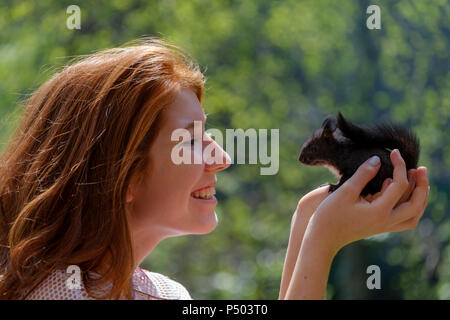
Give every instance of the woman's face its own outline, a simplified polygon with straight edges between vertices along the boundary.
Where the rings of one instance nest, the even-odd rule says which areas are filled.
[[[133,202],[133,211],[130,218],[130,224],[133,236],[142,239],[148,237],[163,238],[185,234],[203,234],[212,231],[217,224],[217,217],[214,210],[218,200],[213,196],[208,200],[197,198],[201,196],[206,197],[215,192],[214,187],[216,183],[216,173],[228,167],[230,162],[229,155],[204,132],[206,117],[197,97],[191,90],[180,90],[175,100],[164,112],[164,122],[149,151],[150,163],[147,176],[143,184],[130,188],[131,192],[127,197],[127,202]],[[203,141],[199,141],[203,149],[210,144],[216,144],[216,152],[220,154],[214,158],[223,160],[213,163],[203,158],[200,164],[176,164],[171,160],[172,149],[181,141],[171,141],[171,137],[174,130],[186,127],[194,140],[194,127],[190,126],[195,121],[201,121],[202,127]],[[195,147],[188,141],[184,143],[194,154]]]

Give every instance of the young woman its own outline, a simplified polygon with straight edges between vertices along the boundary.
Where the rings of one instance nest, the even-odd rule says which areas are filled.
[[[191,299],[190,295],[182,285],[160,274],[140,269],[139,264],[162,239],[187,234],[203,234],[211,232],[217,224],[215,191],[216,173],[228,167],[230,160],[225,151],[204,133],[205,116],[201,105],[203,94],[204,78],[198,67],[179,49],[161,40],[151,39],[140,44],[108,50],[92,55],[68,66],[41,86],[28,101],[19,127],[12,140],[1,156],[0,183],[0,297],[4,299],[91,299],[100,298],[123,299]],[[415,187],[410,198],[396,206],[402,194],[408,193],[408,181],[404,163],[398,151],[390,155],[395,168],[393,180],[385,182],[382,192],[371,202],[359,197],[361,189],[377,172],[380,163],[373,159],[364,164],[340,189],[328,196],[326,187],[317,189],[301,199],[294,214],[279,299],[324,298],[331,261],[338,250],[349,243],[377,233],[415,228],[426,206],[428,185],[425,168],[411,170],[409,187]],[[200,163],[176,165],[171,157],[172,151],[179,142],[171,139],[174,129],[185,128],[193,134],[194,120],[203,122],[203,138],[198,142],[204,148],[213,146],[215,150],[214,159],[203,159]],[[78,286],[72,286],[73,270],[80,269],[82,279]],[[197,151],[192,145],[193,157],[200,156]],[[196,141],[188,141],[189,146]]]

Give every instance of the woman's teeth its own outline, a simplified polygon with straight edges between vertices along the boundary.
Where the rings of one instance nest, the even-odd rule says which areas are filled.
[[[216,192],[214,187],[210,187],[206,189],[205,189],[192,193],[192,195],[194,198],[205,199],[212,199],[213,195],[215,195]]]

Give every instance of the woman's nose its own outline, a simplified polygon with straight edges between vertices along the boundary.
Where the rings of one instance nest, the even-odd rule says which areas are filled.
[[[217,172],[225,169],[229,167],[231,163],[231,159],[227,152],[215,141],[213,139],[209,147],[213,149],[213,154],[207,155],[207,158],[203,160],[205,160],[205,170],[211,172]]]

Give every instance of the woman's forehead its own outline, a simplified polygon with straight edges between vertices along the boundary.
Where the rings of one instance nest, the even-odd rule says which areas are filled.
[[[175,128],[188,128],[192,125],[194,121],[206,121],[206,116],[202,107],[197,97],[193,91],[186,89],[178,92],[173,102],[165,111],[165,116],[168,126]]]

